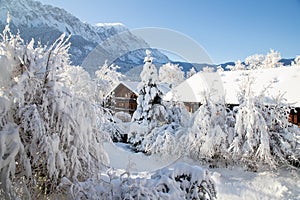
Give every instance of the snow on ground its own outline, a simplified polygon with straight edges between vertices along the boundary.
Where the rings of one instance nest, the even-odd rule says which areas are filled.
[[[208,169],[211,173],[216,185],[218,199],[222,200],[226,200],[228,199],[233,200],[237,199],[254,200],[270,199],[274,200],[279,199],[300,199],[300,176],[299,172],[284,170],[279,170],[276,172],[269,171],[263,172],[254,172],[244,171],[243,169],[232,167],[234,168],[220,168]],[[163,158],[157,155],[148,156],[141,153],[135,153],[129,149],[128,145],[121,143],[111,144],[106,142],[105,147],[110,159],[110,164],[113,168],[120,169],[130,169],[131,172],[137,172],[154,171],[162,168],[177,162],[185,162],[194,165],[198,165],[189,159],[172,156]],[[204,165],[200,167],[206,168]]]
[[[292,172],[284,171],[278,173],[270,172],[263,172],[257,173],[244,171],[241,169],[235,169],[237,168],[229,169],[220,168],[216,169],[209,169],[213,174],[212,176],[216,183],[217,195],[218,199],[224,200],[229,199],[233,200],[238,199],[260,200],[263,199],[300,199],[300,185],[299,176],[296,172]]]
[[[156,171],[155,170],[165,167],[179,159],[179,158],[174,156],[166,157],[163,158],[157,155],[152,155],[148,156],[142,153],[136,153],[132,151],[131,150],[127,144],[121,143],[116,143],[112,144],[110,143],[106,143],[105,142],[104,147],[109,156],[110,162],[110,166],[117,169],[127,169],[131,172]]]

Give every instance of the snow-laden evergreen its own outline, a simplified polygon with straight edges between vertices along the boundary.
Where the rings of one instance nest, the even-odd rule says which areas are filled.
[[[163,93],[160,88],[158,84],[158,74],[157,70],[155,66],[152,62],[153,58],[151,56],[151,52],[148,50],[146,50],[146,56],[144,60],[145,64],[144,63],[143,69],[140,76],[141,78],[141,83],[138,85],[139,95],[137,99],[137,108],[133,115],[132,119],[133,123],[130,131],[129,138],[130,142],[136,145],[140,144],[144,137],[146,135],[154,128],[163,124],[167,122],[166,114],[166,110],[162,103],[162,95]]]
[[[93,176],[108,163],[107,157],[102,145],[104,138],[98,122],[102,116],[97,116],[98,109],[90,98],[94,88],[89,81],[88,75],[75,72],[83,72],[80,68],[70,66],[68,50],[70,46],[68,39],[63,35],[53,44],[49,47],[44,47],[39,44],[35,45],[33,40],[27,44],[17,35],[10,34],[9,23],[1,36],[0,51],[1,82],[0,93],[0,106],[1,110],[0,119],[1,154],[0,177],[0,196],[5,199],[26,198],[41,198],[45,195],[57,192],[56,188],[60,183],[62,177],[66,177],[72,181],[83,180]],[[72,83],[69,81],[77,81]]]

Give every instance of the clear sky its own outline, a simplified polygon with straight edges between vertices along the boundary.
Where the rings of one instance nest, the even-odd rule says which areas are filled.
[[[41,2],[63,8],[83,21],[93,24],[100,22],[121,22],[130,29],[149,27],[158,27],[171,29],[182,33],[192,38],[204,48],[212,59],[214,63],[221,63],[229,61],[243,60],[248,56],[258,53],[266,54],[270,48],[279,51],[284,58],[290,58],[300,54],[300,0],[185,0],[147,0],[149,1],[138,0],[40,0]]]

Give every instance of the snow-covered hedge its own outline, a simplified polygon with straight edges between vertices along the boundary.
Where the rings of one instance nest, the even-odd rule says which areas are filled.
[[[118,176],[119,171],[111,170],[104,174],[100,175],[98,179],[90,179],[84,182],[73,183],[65,179],[60,186],[60,189],[68,193],[72,199],[141,199],[192,199],[211,200],[216,199],[216,192],[214,184],[209,172],[197,166],[193,166],[184,163],[180,163],[149,173],[144,173],[132,174],[128,172],[125,172]],[[70,190],[65,191],[65,187]]]

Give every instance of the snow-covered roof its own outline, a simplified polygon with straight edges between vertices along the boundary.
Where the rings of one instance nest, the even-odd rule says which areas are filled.
[[[133,92],[137,95],[139,95],[138,86],[141,83],[139,82],[126,81],[122,81],[117,84],[110,90],[106,96],[107,96],[113,92],[120,84],[122,84]],[[159,84],[158,87],[160,91],[164,94],[168,93],[170,90],[170,89],[167,84]]]
[[[139,91],[138,90],[138,86],[140,82],[136,82],[126,81],[121,81],[123,82],[119,82],[121,83],[126,86],[126,87],[132,91],[133,91],[137,96]]]
[[[216,100],[217,99],[223,95],[224,95],[224,91],[221,78],[218,73],[210,72],[199,72],[183,82],[166,94],[164,98],[165,101],[170,101],[170,100],[186,102],[202,102],[203,98],[203,96],[209,92],[210,90],[211,98]]]
[[[138,82],[122,81],[120,82],[113,87],[105,96],[106,99],[120,84],[122,84],[137,95],[138,95],[138,89],[137,89],[139,82]]]
[[[228,71],[212,73],[207,73],[199,72],[179,85],[171,92],[167,93],[164,99],[168,101],[172,99],[185,102],[201,102],[206,91],[210,91],[213,87],[213,95],[218,98],[224,94],[226,103],[231,104],[238,104],[237,95],[239,92],[241,84],[247,73],[251,79],[253,77],[254,81],[251,86],[252,90],[256,96],[264,92],[265,96],[272,98],[280,94],[284,94],[284,97],[287,101],[295,106],[300,107],[300,92],[298,87],[300,84],[300,66],[292,66],[290,67],[285,67],[266,69],[252,70]]]

